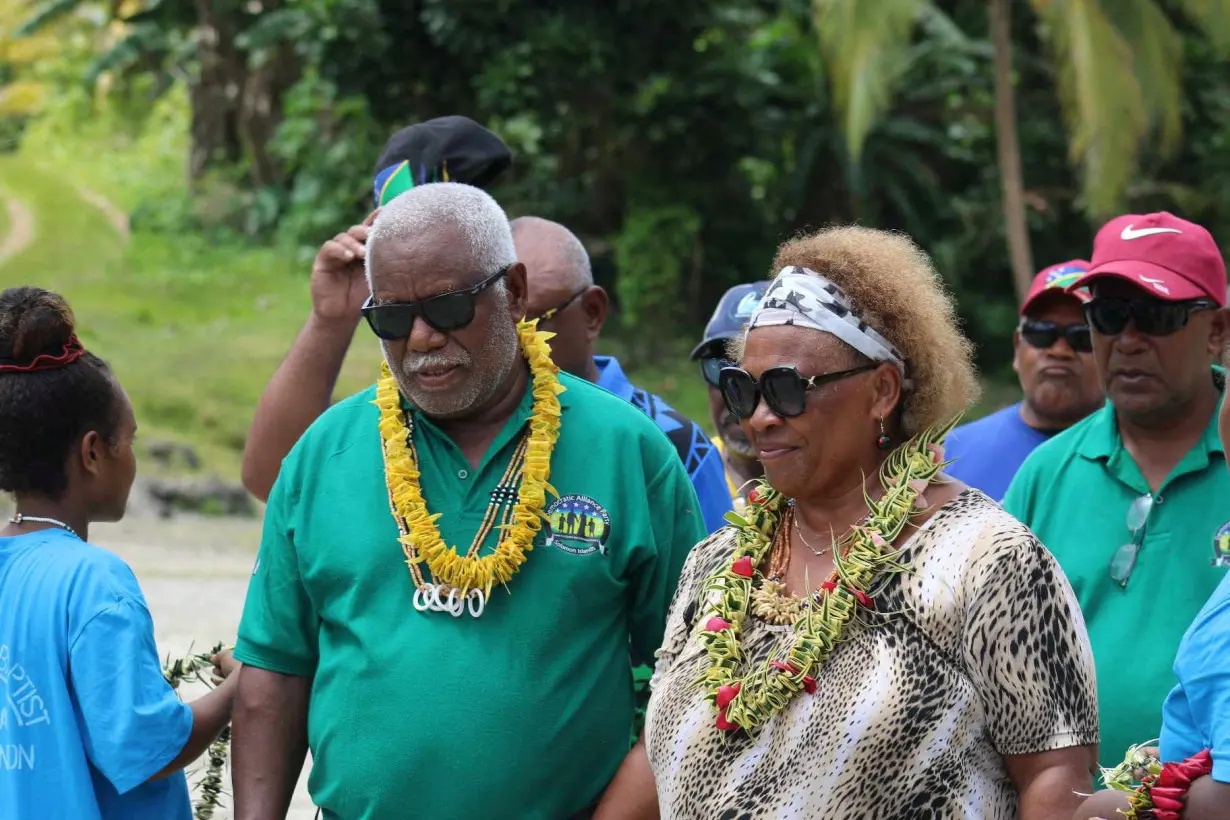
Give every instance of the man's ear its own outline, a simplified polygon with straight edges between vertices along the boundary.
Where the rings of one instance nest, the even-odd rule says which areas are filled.
[[[1214,356],[1214,361],[1220,363],[1230,332],[1230,309],[1222,308],[1214,312],[1211,324],[1208,344],[1210,353]]]
[[[525,317],[525,313],[528,301],[527,294],[527,282],[525,265],[519,261],[513,263],[508,269],[503,278],[508,296],[508,300],[511,312],[515,319],[520,320]]]
[[[582,307],[585,317],[587,336],[591,341],[598,338],[607,318],[609,307],[609,296],[602,287],[594,285],[589,287],[581,297]]]
[[[1013,333],[1013,355],[1012,366],[1014,371],[1019,375],[1020,369],[1019,353],[1021,344],[1021,338],[1019,329]]]

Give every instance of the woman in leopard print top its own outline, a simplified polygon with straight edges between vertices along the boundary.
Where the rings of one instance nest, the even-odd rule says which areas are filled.
[[[886,573],[868,588],[869,598],[814,676],[815,694],[800,693],[753,731],[719,727],[715,708],[698,682],[709,662],[704,643],[706,580],[732,563],[736,530],[727,527],[696,547],[687,563],[672,606],[652,685],[643,761],[630,757],[605,798],[597,818],[651,817],[708,820],[975,818],[981,820],[1037,820],[1069,817],[1091,788],[1098,732],[1094,670],[1085,627],[1070,587],[1051,555],[1025,528],[987,497],[953,480],[927,486],[922,506],[895,543],[907,572]],[[781,517],[779,559],[768,556],[752,580],[763,591],[763,576],[779,573],[789,594],[806,600],[835,569],[831,551],[869,511],[864,494],[882,495],[877,471],[892,448],[963,411],[977,393],[969,344],[957,329],[953,305],[925,255],[905,236],[860,228],[835,228],[784,244],[774,265],[779,275],[756,311],[738,356],[743,374],[730,373],[724,392],[729,403],[743,402],[743,427],[762,458],[770,486],[793,500],[793,514]],[[795,640],[795,626],[775,624],[749,612],[737,632],[746,670],[782,657]],[[772,368],[794,368],[798,375],[769,373]]]

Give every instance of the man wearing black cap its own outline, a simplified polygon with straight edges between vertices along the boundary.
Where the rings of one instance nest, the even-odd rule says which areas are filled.
[[[705,329],[703,339],[692,352],[692,360],[700,360],[702,375],[708,386],[708,396],[712,421],[719,434],[712,440],[723,461],[727,484],[736,512],[741,512],[746,504],[746,493],[750,488],[750,482],[763,476],[763,469],[750,442],[734,416],[728,411],[718,388],[718,378],[721,368],[729,364],[726,348],[731,341],[739,336],[769,283],[763,281],[734,286],[724,294]]]
[[[263,500],[267,498],[283,460],[302,434],[330,405],[335,384],[360,318],[360,309],[370,293],[364,270],[365,246],[369,228],[379,208],[413,186],[435,181],[454,181],[485,188],[511,163],[511,151],[496,135],[464,116],[445,116],[404,128],[389,139],[376,165],[374,196],[376,210],[367,219],[323,244],[314,262],[310,286],[312,308],[306,323],[261,396],[245,446],[241,476],[246,489]]]

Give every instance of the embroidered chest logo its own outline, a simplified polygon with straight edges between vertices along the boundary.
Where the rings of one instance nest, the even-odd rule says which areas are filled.
[[[549,506],[546,512],[547,524],[547,545],[575,555],[582,555],[597,552],[604,555],[610,531],[610,519],[606,510],[591,497],[579,495],[564,495]]]
[[[1216,567],[1230,567],[1230,520],[1218,529],[1213,538],[1213,550],[1214,556],[1211,561],[1211,564]]]

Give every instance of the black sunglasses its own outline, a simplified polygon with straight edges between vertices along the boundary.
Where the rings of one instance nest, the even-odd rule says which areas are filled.
[[[539,322],[545,322],[550,320],[559,313],[567,308],[588,290],[587,286],[574,293],[563,302],[541,313],[537,318]]]
[[[701,359],[701,367],[704,380],[711,386],[715,388],[720,388],[720,374],[723,368],[734,366],[733,363],[722,357],[716,357],[710,356]]]
[[[1192,313],[1201,310],[1217,309],[1217,305],[1209,299],[1201,299],[1173,302],[1150,299],[1130,299],[1115,297],[1096,297],[1084,306],[1086,318],[1093,330],[1103,335],[1117,335],[1123,332],[1130,320],[1141,334],[1163,336],[1172,334],[1186,326]]]
[[[1060,337],[1064,338],[1073,351],[1080,353],[1088,353],[1092,351],[1092,345],[1089,324],[1059,325],[1052,321],[1027,319],[1020,324],[1020,337],[1033,347],[1040,349],[1048,349],[1057,343]]]
[[[758,380],[739,367],[725,367],[720,370],[719,385],[727,409],[740,420],[753,416],[762,395],[771,412],[782,418],[792,418],[802,415],[806,409],[807,392],[828,384],[877,368],[882,363],[874,362],[851,369],[804,378],[794,366],[773,367],[763,372]]]
[[[420,317],[434,329],[440,332],[447,332],[463,328],[474,319],[476,297],[505,275],[512,265],[500,269],[472,287],[441,294],[416,302],[376,303],[374,293],[360,310],[373,332],[381,339],[391,341],[408,338],[411,333],[415,318]]]

